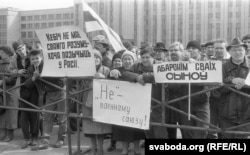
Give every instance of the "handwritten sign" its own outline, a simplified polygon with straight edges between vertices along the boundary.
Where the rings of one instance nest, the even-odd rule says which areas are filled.
[[[86,35],[80,28],[72,26],[67,27],[58,27],[40,30],[36,30],[37,35],[43,47],[44,63],[43,72],[42,70],[41,76],[58,77],[78,77],[93,76],[95,73],[95,66],[94,57],[92,52],[93,50],[89,41]]]
[[[147,84],[143,86],[139,84],[126,82],[122,81],[104,80],[94,80],[93,85],[93,117],[95,121],[100,122],[118,125],[136,128],[143,129],[149,129],[150,114],[151,98],[151,84]]]
[[[155,81],[158,83],[222,83],[222,62],[220,61],[203,61],[191,62],[179,61],[177,62],[166,62],[158,64],[154,64],[153,68],[154,72]]]

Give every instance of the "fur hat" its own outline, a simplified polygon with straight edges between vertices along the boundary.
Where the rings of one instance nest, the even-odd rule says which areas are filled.
[[[193,41],[189,41],[187,45],[187,49],[191,47],[195,48],[201,51],[201,47],[200,42],[199,42],[196,40],[191,40]]]
[[[124,57],[128,55],[129,56],[131,56],[134,61],[136,61],[136,57],[134,53],[130,51],[125,51],[122,55],[121,59],[123,60]]]

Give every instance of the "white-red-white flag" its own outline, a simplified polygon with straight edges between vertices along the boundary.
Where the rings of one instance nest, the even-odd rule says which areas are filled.
[[[102,30],[105,32],[110,43],[116,52],[123,49],[126,49],[123,45],[121,40],[118,34],[108,26],[106,24],[98,15],[93,9],[88,6],[88,4],[83,1],[82,0],[83,5],[84,17],[85,22],[86,32],[90,32],[95,31]]]

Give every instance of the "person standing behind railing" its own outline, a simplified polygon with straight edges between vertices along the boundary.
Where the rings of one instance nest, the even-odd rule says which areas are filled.
[[[14,86],[19,86],[23,81],[24,83],[24,77],[23,75],[27,73],[27,71],[26,69],[29,64],[29,59],[27,58],[27,54],[26,45],[21,41],[23,40],[19,40],[12,43],[12,46],[14,50],[16,55],[15,54],[13,58],[10,62],[10,64],[8,68],[8,71],[13,74],[17,76],[18,76],[16,81],[16,85]],[[21,96],[20,92],[22,92],[22,87],[19,87],[12,92],[19,97]],[[13,137],[13,131],[10,131],[10,137],[14,138]],[[20,108],[20,103],[18,99],[17,107],[19,106]],[[14,116],[12,117],[16,117],[18,116]],[[17,117],[20,118],[21,118],[22,117]],[[20,121],[22,119],[18,120]]]
[[[221,94],[220,90],[222,89],[218,89],[210,91],[209,106],[210,104],[210,124],[220,127],[219,124],[219,103],[221,99]],[[225,40],[223,39],[218,39],[213,42],[214,52],[215,52],[213,60],[223,61],[221,62],[224,63],[227,61],[227,53],[228,53],[226,49],[227,44]],[[221,136],[219,135],[222,135],[215,132],[209,132],[207,136],[208,139],[220,139]],[[213,127],[208,127],[211,129],[213,129]]]
[[[65,110],[65,101],[66,95],[65,91],[64,91],[44,82],[40,80],[36,80],[40,77],[40,73],[42,72],[44,62],[42,60],[43,56],[42,55],[42,51],[40,50],[32,50],[30,53],[30,57],[31,59],[35,59],[32,67],[28,68],[28,73],[32,75],[25,83],[25,86],[31,88],[35,86],[38,90],[39,94],[39,99],[46,91],[45,99],[46,97],[46,101],[45,105],[48,105],[57,101],[62,100],[56,104],[51,105],[45,108],[45,110],[64,112]],[[43,126],[43,134],[40,141],[38,142],[39,143],[30,149],[34,151],[39,150],[48,149],[49,145],[50,136],[51,136],[53,128],[53,122],[55,115],[56,114],[50,113],[45,113],[44,115]],[[56,142],[56,143],[52,146],[56,148],[61,148],[64,144],[64,140],[66,136],[66,129],[67,131],[66,122],[66,116],[61,114],[57,116],[57,120],[59,125],[58,134],[58,138]],[[44,77],[42,79],[46,80],[46,81],[58,86],[64,89],[65,83],[64,79],[60,78],[56,78]],[[41,104],[42,100],[40,100]]]
[[[231,56],[231,57],[227,62],[223,64],[223,82],[226,84],[233,84],[237,90],[246,94],[250,94],[250,89],[245,86],[245,80],[249,72],[250,65],[250,61],[247,57],[246,53],[247,49],[247,45],[241,42],[239,38],[234,38],[231,43],[227,48]],[[223,87],[221,94],[221,99],[219,107],[220,121],[221,128],[225,130],[230,127],[241,125],[250,122],[250,102],[249,98],[227,89]],[[247,135],[243,135],[231,134],[222,133],[222,139],[240,139],[247,138]],[[230,131],[242,131],[249,132],[250,130],[250,125],[245,125]]]
[[[96,122],[92,120],[88,119],[83,119],[83,131],[86,137],[89,137],[91,141],[91,155],[104,155],[103,145],[104,141],[104,138],[106,134],[111,134],[112,132],[112,126],[108,124]],[[107,78],[108,74],[109,74],[110,70],[109,68],[102,65],[102,56],[100,52],[96,49],[93,50],[93,51],[95,59],[96,71],[96,73],[94,77],[96,79],[103,79]],[[93,117],[93,90],[91,90],[88,94],[87,99],[86,101],[82,107],[83,116]],[[91,82],[91,87],[93,87],[93,85]]]
[[[21,148],[27,148],[29,144],[30,145],[37,145],[37,141],[39,132],[39,115],[37,112],[21,111],[21,115],[20,119],[21,123],[20,122],[22,131],[25,141],[21,146]],[[9,71],[12,73],[20,75],[25,74],[27,73],[27,70],[30,65],[30,59],[28,58],[26,46],[20,39],[19,41],[13,42],[13,49],[14,49],[16,53],[16,57],[12,60],[9,66]],[[21,86],[20,88],[16,89],[18,96],[24,100],[31,103],[32,104],[37,105],[37,102],[38,94],[34,95],[34,89],[29,89],[25,86]],[[24,83],[27,77],[24,75],[23,76],[19,76],[17,79],[16,86],[20,85],[20,84]],[[31,106],[24,102],[20,100],[19,101],[19,107],[22,108],[32,108]]]
[[[0,139],[1,141],[8,142],[12,140],[14,135],[13,132],[15,131],[13,130],[17,128],[17,115],[18,111],[16,110],[10,109],[6,109],[4,113],[0,115],[0,132],[4,134],[0,137]],[[8,67],[14,53],[10,47],[6,46],[1,46],[0,49],[0,58],[1,56],[0,65],[0,72],[3,73],[7,73],[8,71]],[[14,97],[9,95],[10,94],[6,94],[6,106],[11,107],[18,107],[18,103],[17,98]],[[6,89],[8,89],[14,86],[17,78],[13,77],[4,76],[5,80]],[[3,83],[3,77],[1,74],[0,81],[0,85],[2,89]],[[1,102],[3,102],[3,100],[0,101]],[[4,103],[0,104],[3,105],[3,104]]]

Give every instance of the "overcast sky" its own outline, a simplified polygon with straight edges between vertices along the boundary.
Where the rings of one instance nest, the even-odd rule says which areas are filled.
[[[6,7],[6,6],[10,7],[17,8],[25,10],[34,10],[45,9],[58,8],[62,8],[69,7],[73,6],[74,0],[0,0],[0,8],[2,7]]]

